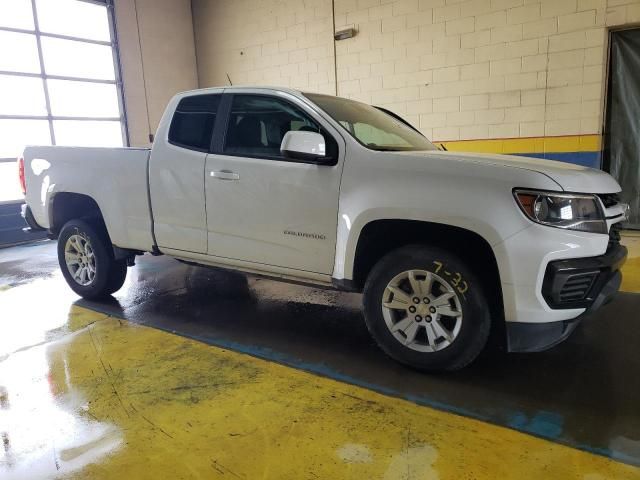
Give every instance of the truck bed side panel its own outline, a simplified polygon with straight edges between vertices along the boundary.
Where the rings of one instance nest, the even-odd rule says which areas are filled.
[[[27,186],[26,200],[40,226],[50,229],[52,200],[57,193],[66,192],[84,194],[95,200],[101,211],[113,244],[119,247],[149,251],[153,246],[151,213],[148,198],[148,162],[150,153],[149,149],[117,148],[41,147],[27,147],[24,153],[25,171]]]

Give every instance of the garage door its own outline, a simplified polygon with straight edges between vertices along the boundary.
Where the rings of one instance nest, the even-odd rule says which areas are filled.
[[[122,146],[127,143],[112,13],[112,1],[53,0],[0,0],[0,207],[0,244],[24,240],[21,230],[25,225],[17,214],[23,198],[17,183],[16,160],[26,145]]]
[[[622,201],[630,204],[631,213],[627,227],[640,229],[640,80],[640,28],[611,33],[611,57],[605,144],[605,167],[618,181],[622,187]]]

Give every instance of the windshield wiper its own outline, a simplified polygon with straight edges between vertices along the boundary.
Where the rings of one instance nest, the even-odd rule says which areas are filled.
[[[405,151],[412,150],[412,147],[400,147],[396,146],[396,147],[380,145],[369,143],[366,146],[371,149],[378,151]]]

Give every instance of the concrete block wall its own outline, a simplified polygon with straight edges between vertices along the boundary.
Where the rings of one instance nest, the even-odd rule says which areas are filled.
[[[333,0],[192,0],[199,86],[227,85],[227,73],[235,84],[261,84],[289,86],[305,90],[331,93],[387,107],[408,119],[430,138],[452,149],[466,150],[472,148],[526,154],[572,161],[594,166],[599,166],[600,134],[602,130],[609,28],[640,24],[640,0]],[[356,27],[356,37],[334,43],[332,37],[333,21],[336,28]],[[530,138],[530,142],[492,141],[496,139],[517,139]],[[483,145],[469,140],[493,140]],[[555,141],[537,141],[551,136]]]
[[[436,141],[587,135],[600,134],[605,91],[607,28],[640,22],[640,1],[634,0],[336,0],[336,27],[353,25],[360,31],[355,38],[337,43],[337,70],[339,95],[385,106],[402,115]]]
[[[199,82],[201,87],[228,85],[227,74],[235,85],[271,85],[286,86],[311,91],[335,94],[335,82],[332,4],[330,0],[192,0]]]

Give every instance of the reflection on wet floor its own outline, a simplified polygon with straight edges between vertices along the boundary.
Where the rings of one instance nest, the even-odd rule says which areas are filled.
[[[88,400],[83,392],[76,389],[72,367],[68,362],[68,346],[74,331],[107,316],[86,311],[77,310],[68,314],[49,315],[50,322],[34,323],[22,322],[22,328],[15,328],[21,323],[17,317],[9,316],[4,319],[14,322],[14,328],[8,329],[3,325],[3,339],[10,338],[11,342],[4,342],[0,351],[0,425],[4,451],[4,459],[0,464],[0,477],[4,479],[25,479],[50,478],[64,466],[67,472],[79,470],[88,464],[96,462],[116,448],[122,440],[118,427],[112,422],[100,422],[79,412],[88,411]],[[14,299],[2,298],[3,306],[14,306]],[[10,333],[19,331],[28,333],[16,335]],[[19,310],[24,313],[27,308],[23,305]]]
[[[36,478],[23,472],[42,472],[44,478],[68,473],[87,478],[135,478],[167,476],[141,467],[143,463],[160,465],[174,477],[235,477],[227,468],[244,478],[308,478],[409,478],[383,472],[422,469],[423,478],[462,478],[471,471],[476,478],[580,478],[596,472],[604,478],[640,478],[640,472],[560,443],[640,466],[640,399],[637,315],[640,296],[625,293],[583,325],[569,341],[548,353],[512,356],[492,351],[471,368],[454,375],[423,375],[396,364],[380,353],[367,334],[359,309],[360,297],[185,265],[168,258],[145,256],[130,270],[126,285],[110,302],[82,302],[68,289],[55,265],[55,244],[47,243],[0,253],[0,357],[0,407],[0,430],[5,454],[0,463],[0,478]],[[428,405],[552,439],[554,444],[480,422],[424,408]],[[231,349],[296,367],[291,369],[235,353]],[[257,463],[255,471],[245,468],[247,451]],[[503,448],[500,458],[486,448],[496,442]],[[463,459],[451,459],[451,451],[460,456],[460,445],[465,445]],[[341,383],[305,373],[301,369],[336,379]],[[298,455],[289,467],[277,463]],[[517,464],[504,463],[507,451]],[[156,329],[200,340],[195,342]],[[371,391],[412,400],[407,402]],[[89,312],[74,304],[104,313]],[[551,470],[536,470],[542,464]]]
[[[304,478],[459,479],[469,475],[479,479],[531,479],[638,478],[640,469],[489,424],[449,414],[300,371],[113,318],[73,306],[67,315],[71,324],[63,325],[64,314],[58,317],[59,326],[50,341],[8,354],[0,364],[4,396],[1,423],[5,450],[0,466],[1,479],[71,478]]]

